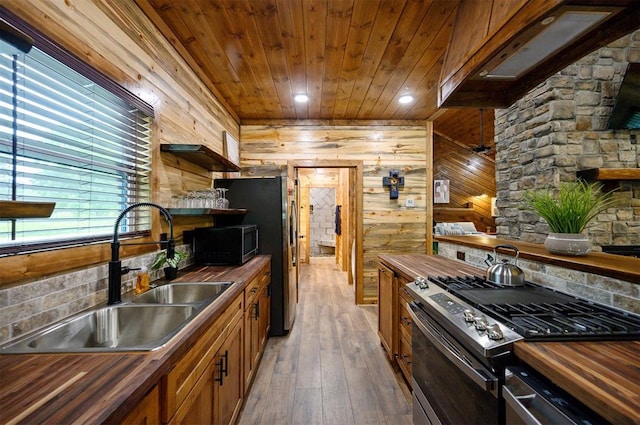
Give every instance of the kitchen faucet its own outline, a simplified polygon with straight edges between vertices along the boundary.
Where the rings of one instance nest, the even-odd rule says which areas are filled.
[[[170,235],[168,240],[164,241],[159,241],[136,243],[131,244],[166,244],[167,258],[169,259],[174,258],[175,253],[175,249],[173,237],[173,226],[172,217],[166,209],[156,204],[148,202],[142,202],[131,205],[122,211],[116,220],[115,225],[113,239],[111,243],[111,261],[109,262],[108,291],[108,305],[121,303],[121,276],[128,273],[131,269],[121,267],[121,262],[119,258],[119,251],[120,245],[118,231],[120,220],[131,210],[140,207],[148,206],[157,208],[164,216],[170,227]]]

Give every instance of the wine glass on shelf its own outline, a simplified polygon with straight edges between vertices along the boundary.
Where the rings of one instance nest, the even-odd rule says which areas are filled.
[[[216,201],[216,208],[219,209],[228,209],[229,207],[229,202],[227,198],[226,200],[226,194],[227,188],[220,188],[216,189],[219,191],[219,196],[217,200]]]

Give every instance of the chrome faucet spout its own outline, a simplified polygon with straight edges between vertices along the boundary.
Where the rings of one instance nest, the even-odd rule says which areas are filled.
[[[132,204],[122,211],[115,222],[113,238],[111,244],[111,261],[109,262],[108,277],[108,305],[121,303],[121,292],[122,274],[126,274],[130,269],[123,269],[119,257],[120,242],[119,241],[119,228],[120,222],[127,213],[133,209],[141,207],[153,207],[159,210],[169,224],[170,230],[170,234],[167,241],[161,241],[166,244],[167,258],[174,258],[175,254],[175,248],[173,232],[173,225],[172,218],[169,212],[163,207],[154,203],[146,202]],[[156,244],[159,242],[148,242],[148,244]]]

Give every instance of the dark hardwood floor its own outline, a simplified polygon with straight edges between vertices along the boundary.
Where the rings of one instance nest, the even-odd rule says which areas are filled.
[[[288,336],[270,338],[254,381],[238,421],[239,425],[267,425],[294,424],[315,425],[384,424],[391,425],[412,424],[410,393],[402,378],[386,359],[377,335],[377,306],[355,306],[353,287],[347,284],[346,273],[339,271],[332,258],[301,266],[299,287],[300,297],[294,327]]]

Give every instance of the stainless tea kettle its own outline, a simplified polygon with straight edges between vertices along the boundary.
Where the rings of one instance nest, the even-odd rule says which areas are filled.
[[[519,251],[515,246],[506,244],[501,244],[494,247],[494,257],[496,260],[492,265],[486,259],[485,262],[490,266],[486,272],[486,279],[492,283],[503,286],[523,286],[525,281],[525,276],[523,270],[517,266],[517,260],[519,255]],[[513,250],[515,254],[514,264],[510,264],[508,259],[503,259],[501,263],[497,262],[497,255],[496,250],[499,248],[503,248]]]

